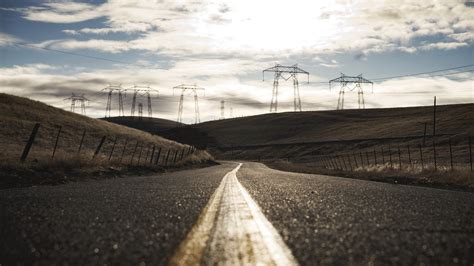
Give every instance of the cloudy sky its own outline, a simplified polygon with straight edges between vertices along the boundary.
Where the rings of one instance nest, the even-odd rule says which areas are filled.
[[[154,116],[176,120],[179,94],[171,88],[182,83],[195,84],[205,88],[205,92],[199,92],[202,121],[218,118],[220,101],[225,100],[226,116],[230,116],[230,107],[234,117],[269,112],[273,77],[269,75],[262,82],[262,70],[277,64],[290,65],[297,64],[310,73],[310,83],[301,75],[300,87],[303,110],[319,110],[336,109],[338,86],[329,91],[327,81],[343,74],[363,76],[374,81],[374,87],[364,87],[366,108],[425,105],[431,104],[435,94],[441,104],[474,102],[472,76],[474,67],[460,67],[474,64],[474,2],[458,0],[422,1],[383,0],[365,1],[348,0],[302,1],[252,1],[244,0],[214,1],[122,0],[100,1],[41,1],[1,0],[0,8],[0,91],[39,100],[67,110],[69,102],[62,100],[73,93],[83,94],[91,100],[87,114],[98,118],[105,114],[106,95],[98,92],[109,84],[121,84],[125,89],[134,85],[150,86],[160,91],[153,98]],[[293,111],[292,82],[281,81],[280,86],[279,111]],[[184,122],[193,122],[194,110],[192,95],[185,94]],[[356,108],[357,93],[350,91],[346,94],[346,108]],[[420,75],[389,79],[382,78],[428,72],[451,68],[455,69]],[[125,112],[129,114],[131,95],[125,97]],[[117,114],[114,100],[112,114]]]

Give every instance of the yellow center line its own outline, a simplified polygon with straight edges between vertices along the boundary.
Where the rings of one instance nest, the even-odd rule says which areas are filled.
[[[298,265],[290,250],[276,230],[263,214],[257,204],[237,179],[236,174],[242,164],[239,164],[235,169],[226,174],[199,217],[197,222],[180,245],[168,263],[172,265]]]

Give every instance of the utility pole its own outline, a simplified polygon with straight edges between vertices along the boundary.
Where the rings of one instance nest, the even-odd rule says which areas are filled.
[[[80,104],[80,114],[85,115],[86,115],[86,103],[90,102],[89,101],[88,99],[83,96],[85,95],[75,95],[73,92],[72,95],[70,97],[63,99],[66,100],[70,100],[71,102],[70,110],[71,112],[75,112],[76,107],[76,103],[79,102]]]
[[[433,114],[433,139],[436,135],[436,96],[434,96]]]
[[[123,92],[125,91],[121,86],[121,84],[117,85],[111,85],[109,84],[108,86],[101,90],[102,91],[106,91],[107,93],[107,101],[106,108],[105,117],[110,117],[111,115],[112,101],[112,97],[114,92],[118,92],[117,93],[119,97],[118,101],[119,103],[119,116],[124,116],[123,101]]]
[[[278,97],[279,81],[282,77],[285,81],[292,79],[293,80],[294,94],[294,111],[302,111],[300,95],[299,90],[299,84],[297,76],[299,74],[303,74],[307,75],[309,84],[309,72],[299,68],[297,64],[290,66],[285,66],[277,64],[274,66],[263,70],[263,80],[264,82],[265,72],[274,72],[274,80],[273,84],[272,97],[270,107],[270,112],[277,112],[278,104]]]
[[[184,94],[186,91],[190,91],[194,94],[195,110],[195,119],[194,124],[200,123],[200,117],[198,100],[198,96],[197,92],[198,90],[202,90],[204,91],[205,89],[196,85],[197,84],[191,85],[182,84],[177,86],[173,87],[173,92],[176,88],[177,89],[181,90],[180,99],[178,107],[178,114],[177,121],[178,125],[182,123],[182,118],[184,99]]]
[[[233,107],[230,107],[230,118],[233,118]]]
[[[225,119],[225,102],[226,101],[222,100],[220,102],[220,119]]]
[[[372,92],[373,90],[373,82],[367,79],[362,77],[362,74],[355,76],[348,76],[342,73],[340,77],[333,79],[329,81],[329,88],[331,89],[333,83],[340,83],[341,87],[339,93],[337,106],[337,110],[341,110],[344,109],[344,100],[345,90],[347,89],[351,91],[357,89],[358,95],[358,109],[365,109],[365,103],[363,90],[361,84],[372,84]],[[349,84],[354,84],[353,88],[348,87]]]

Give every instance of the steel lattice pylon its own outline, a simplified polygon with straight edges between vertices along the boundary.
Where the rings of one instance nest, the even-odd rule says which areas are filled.
[[[80,104],[80,108],[81,112],[79,112],[83,115],[86,115],[86,103],[90,102],[89,101],[88,99],[83,96],[85,95],[75,95],[73,92],[72,95],[70,97],[63,99],[66,100],[70,100],[71,102],[70,110],[71,112],[75,112],[76,104],[78,101]]]
[[[141,86],[135,85],[132,87],[125,90],[127,91],[131,91],[133,92],[132,101],[131,112],[131,116],[134,117],[135,115],[135,110],[137,103],[137,97],[140,96],[146,96],[147,100],[147,104],[148,116],[150,119],[152,116],[152,108],[151,97],[151,93],[155,92],[158,94],[159,91],[150,87],[151,86]]]
[[[301,101],[300,97],[299,88],[299,83],[297,78],[297,74],[306,74],[308,77],[308,84],[309,82],[309,72],[299,68],[297,64],[290,66],[285,66],[277,64],[274,66],[263,70],[263,81],[265,76],[265,72],[274,72],[274,80],[273,84],[272,97],[270,107],[270,112],[277,112],[278,104],[278,99],[279,79],[282,78],[286,81],[291,78],[293,80],[294,94],[294,111],[302,111]],[[285,77],[285,73],[289,74],[289,76]]]
[[[121,84],[117,85],[110,85],[110,84],[105,88],[100,91],[107,91],[107,95],[108,95],[106,108],[105,117],[110,117],[111,115],[112,96],[114,92],[117,92],[119,97],[119,116],[124,116],[123,105],[123,92],[126,91],[122,88]]]
[[[348,76],[341,73],[340,77],[333,79],[328,82],[330,90],[333,83],[340,83],[341,85],[339,93],[337,106],[337,110],[340,110],[344,109],[344,100],[345,90],[348,89],[352,91],[357,88],[358,96],[358,105],[359,109],[365,109],[365,103],[363,90],[361,84],[371,84],[373,90],[373,82],[367,79],[363,78],[361,74],[357,76]],[[349,88],[348,84],[352,84],[356,85],[352,88]]]
[[[179,104],[178,108],[178,112],[177,123],[180,124],[182,123],[183,104],[184,102],[184,93],[189,90],[193,92],[194,96],[195,108],[195,124],[200,123],[200,115],[199,110],[198,97],[197,90],[205,90],[204,88],[200,87],[195,84],[193,85],[188,85],[182,84],[177,86],[173,87],[173,91],[176,89],[180,89],[181,91]]]

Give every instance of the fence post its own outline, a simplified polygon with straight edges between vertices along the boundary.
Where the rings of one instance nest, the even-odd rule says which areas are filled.
[[[340,167],[339,163],[336,159],[335,155],[332,156],[332,157],[336,166],[336,169],[339,170],[340,170],[341,167]]]
[[[423,142],[423,146],[424,148],[426,144],[426,140],[427,126],[427,122],[424,123],[424,127]]]
[[[109,161],[110,161],[113,155],[113,154],[117,140],[117,135],[114,140],[113,144],[109,157]]]
[[[375,147],[373,151],[374,155],[374,163],[376,167],[377,164],[377,156]]]
[[[155,163],[153,164],[158,165],[159,163],[159,161],[161,153],[162,148],[160,147],[158,150],[157,155],[155,159]]]
[[[147,150],[145,160],[145,165],[148,161],[148,159],[150,151],[150,147],[148,146],[147,145]]]
[[[153,160],[155,152],[155,144],[153,144],[152,149],[150,160],[150,164],[153,164]]]
[[[452,147],[451,138],[449,138],[449,144],[450,158],[450,162],[451,170],[454,170],[453,159],[452,151]]]
[[[362,168],[363,166],[364,168],[363,155],[362,157],[362,152],[359,152],[360,157],[361,161]]]
[[[338,154],[338,158],[340,158],[343,163],[343,170],[348,170],[346,163],[343,156],[339,155]]]
[[[353,171],[353,167],[350,159],[350,155],[347,155],[348,163],[350,167],[350,170]]]
[[[381,147],[382,162],[384,166],[385,164],[385,160],[383,147]]]
[[[178,152],[178,150],[175,150],[174,152],[173,165],[175,165],[177,160]]]
[[[78,150],[77,154],[79,154],[82,148],[84,139],[85,138],[86,130],[85,128],[83,131],[83,132],[82,136]]]
[[[389,153],[390,165],[393,170],[393,163],[392,158],[391,147],[389,144],[389,151],[388,149]]]
[[[398,145],[398,150],[399,164],[399,169],[401,172],[402,168],[402,164],[401,153],[400,145]]]
[[[437,169],[437,159],[436,148],[435,139],[433,135],[433,152],[434,166],[436,172]]]
[[[421,168],[423,171],[424,167],[423,154],[422,148],[422,145],[420,143],[419,147],[420,155]]]
[[[23,162],[25,161],[34,142],[35,138],[40,127],[40,123],[35,123],[35,124],[28,140],[24,148],[23,152],[21,156],[20,161]]]
[[[103,136],[93,156],[94,159],[99,153],[104,142],[105,142],[106,136]]]
[[[410,145],[407,145],[408,157],[410,166],[413,166],[412,162],[411,157]]]
[[[181,152],[180,160],[183,160],[185,149],[184,147]]]
[[[469,136],[469,151],[470,165],[470,169],[472,173],[473,170],[473,166],[472,153],[471,136]]]
[[[60,135],[62,128],[62,126],[59,126],[58,132],[56,138],[55,144],[53,149],[52,158],[51,156],[52,160],[54,158],[58,143]]]
[[[167,155],[165,160],[165,164],[163,165],[167,166],[168,165],[168,161],[171,150],[172,149],[168,149]]]
[[[133,160],[135,156],[137,148],[138,148],[139,141],[137,140],[134,150],[132,154],[132,155],[131,159],[130,164],[133,164]]]
[[[144,146],[145,145],[141,145],[140,148],[138,159],[137,164],[139,167],[140,163],[141,157]]]
[[[123,157],[126,150],[126,148],[128,141],[128,137],[125,141],[121,156],[120,161],[120,163],[122,163]]]
[[[353,157],[355,162],[356,168],[360,167],[358,165],[357,159],[355,153],[353,153]]]
[[[364,153],[366,153],[367,165],[370,166],[369,155],[367,151]]]

